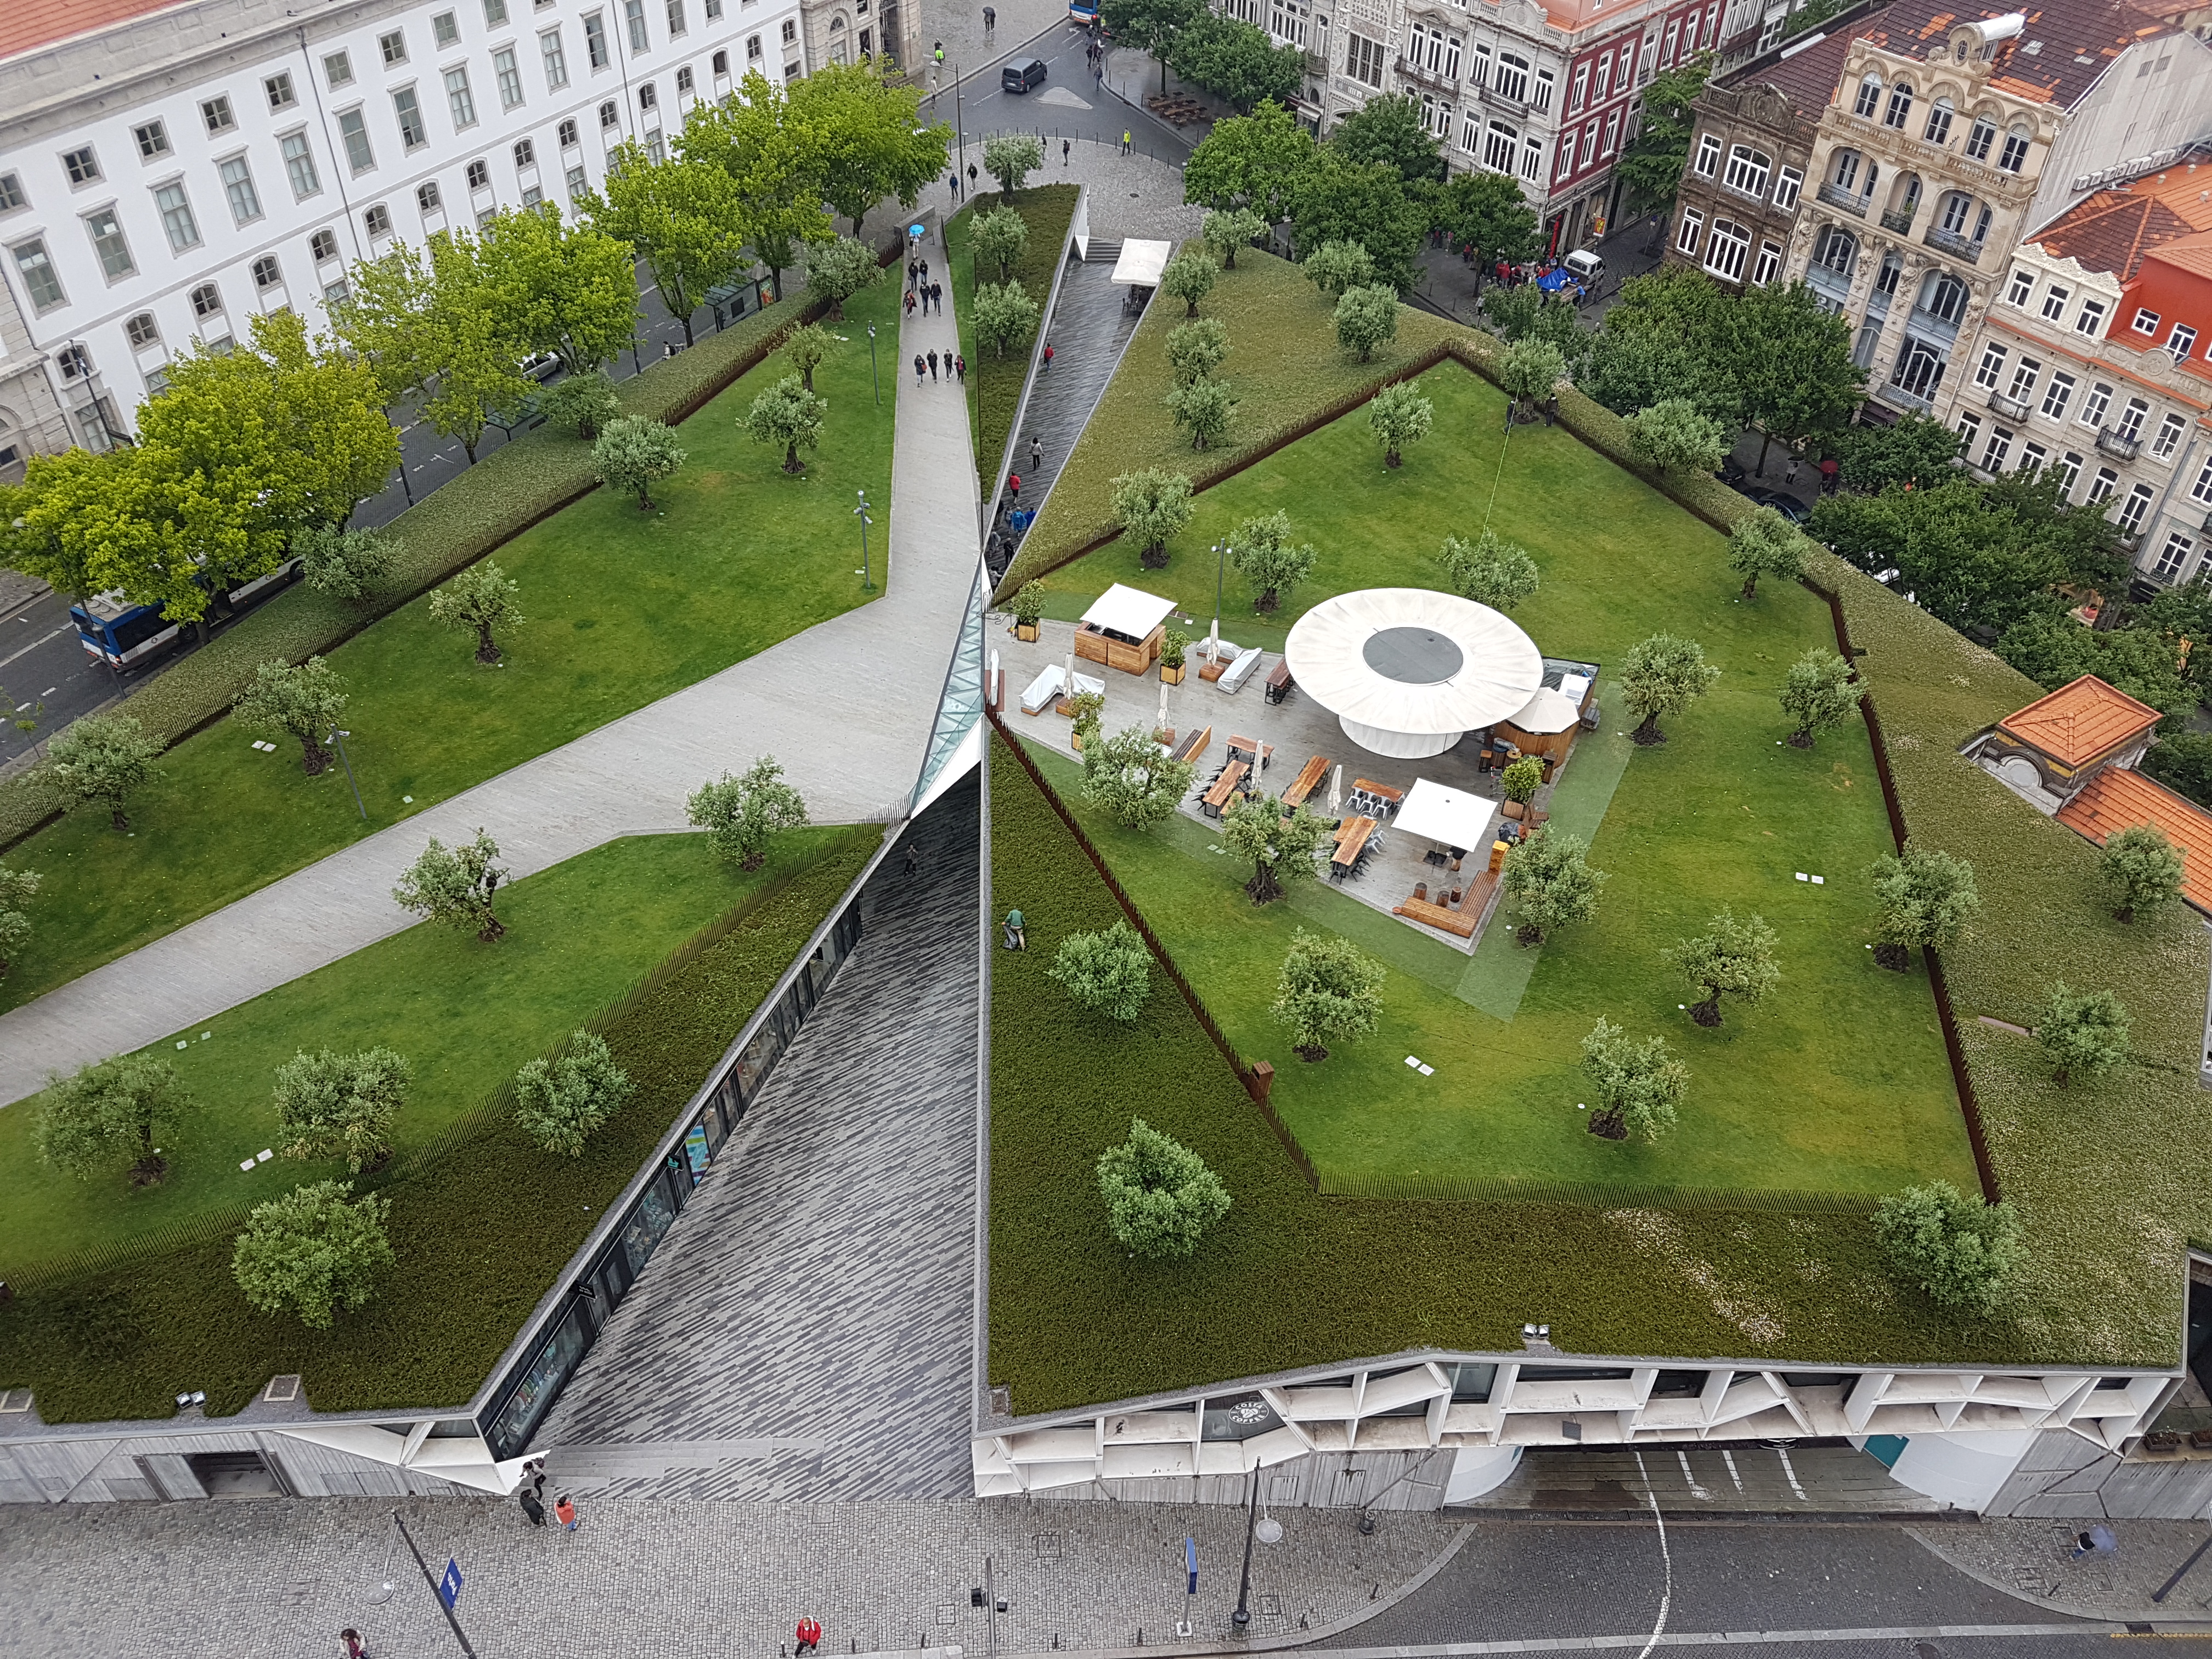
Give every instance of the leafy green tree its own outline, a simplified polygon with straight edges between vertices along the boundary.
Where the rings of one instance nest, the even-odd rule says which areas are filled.
[[[502,653],[495,638],[498,632],[517,627],[525,621],[516,599],[520,587],[493,562],[487,558],[460,571],[430,595],[428,611],[433,622],[459,631],[473,631],[477,638],[474,660],[487,666],[499,664]]]
[[[743,775],[734,778],[726,772],[720,780],[704,784],[686,801],[689,822],[706,830],[718,852],[738,860],[741,869],[750,872],[762,868],[772,837],[808,823],[805,805],[799,791],[783,781],[783,769],[773,757],[762,757]]]
[[[339,1311],[356,1312],[371,1298],[377,1274],[395,1260],[386,1230],[391,1200],[370,1194],[351,1201],[352,1184],[332,1180],[299,1188],[286,1196],[256,1206],[234,1247],[233,1275],[248,1303],[264,1314],[295,1314],[309,1329],[329,1329]]]
[[[327,770],[332,757],[324,744],[349,702],[344,680],[319,656],[312,656],[297,666],[277,661],[259,664],[254,682],[234,700],[233,711],[240,724],[268,738],[288,734],[301,743],[303,772],[313,777]]]
[[[695,105],[672,140],[678,156],[719,165],[732,181],[737,228],[762,264],[769,268],[776,292],[781,294],[783,272],[798,264],[799,247],[828,242],[835,234],[816,175],[816,159],[781,82],[772,82],[757,69],[748,73],[735,92],[715,103]]]
[[[1930,488],[1892,488],[1877,497],[1841,494],[1824,497],[1815,505],[1808,531],[1850,563],[1878,575],[1893,571],[1892,586],[1953,629],[1985,628],[2001,633],[2026,620],[2061,615],[2069,604],[2056,590],[2073,574],[2069,556],[2036,523],[1990,498],[1985,489],[1962,478]]]
[[[1191,786],[1195,763],[1164,755],[1148,727],[1131,726],[1107,738],[1085,740],[1082,757],[1084,797],[1126,828],[1146,829],[1172,816]]]
[[[507,931],[494,912],[495,893],[509,872],[497,863],[497,844],[480,827],[473,841],[448,849],[434,836],[392,890],[392,896],[402,907],[437,922],[473,931],[480,942],[494,943]]]
[[[1722,1022],[1720,999],[1723,994],[1735,995],[1748,1006],[1760,1002],[1779,981],[1780,970],[1773,957],[1778,936],[1757,914],[1738,921],[1725,907],[1709,920],[1706,933],[1681,941],[1666,952],[1666,959],[1706,995],[1689,1010],[1694,1022],[1703,1027],[1717,1027]]]
[[[1279,972],[1277,998],[1269,1008],[1270,1016],[1289,1033],[1296,1053],[1309,1064],[1327,1059],[1329,1043],[1348,1042],[1373,1031],[1379,1022],[1386,968],[1359,952],[1348,940],[1334,933],[1313,934],[1299,927]]]
[[[1354,165],[1379,164],[1389,167],[1404,183],[1443,179],[1446,171],[1439,143],[1425,124],[1423,109],[1411,94],[1386,94],[1370,98],[1362,108],[1339,119],[1330,131],[1326,149]]]
[[[1348,289],[1336,303],[1334,319],[1340,344],[1355,354],[1358,362],[1369,362],[1376,348],[1395,338],[1398,321],[1397,292],[1386,285]]]
[[[1686,398],[1667,398],[1638,412],[1626,421],[1632,452],[1641,460],[1663,475],[1671,471],[1711,473],[1717,470],[1730,447],[1728,435],[1719,423],[1699,413],[1695,404]]]
[[[1514,179],[1505,174],[1480,169],[1454,174],[1446,181],[1440,217],[1455,242],[1473,252],[1479,293],[1483,272],[1501,260],[1518,264],[1534,258],[1541,248],[1538,219]]]
[[[1739,518],[1729,534],[1729,559],[1731,568],[1744,578],[1741,598],[1747,601],[1753,598],[1759,576],[1767,575],[1780,580],[1796,580],[1802,574],[1804,557],[1809,550],[1802,532],[1778,512],[1770,507],[1761,507]]]
[[[1790,14],[1784,23],[1781,39],[1787,40],[1832,19],[1843,10],[1849,0],[1806,0],[1806,3]]]
[[[1633,741],[1646,745],[1666,741],[1658,723],[1662,717],[1680,714],[1711,690],[1722,671],[1707,662],[1698,643],[1662,632],[1647,638],[1631,648],[1621,663],[1620,676],[1621,695],[1629,711],[1640,721],[1631,735]]]
[[[1493,285],[1484,297],[1482,308],[1509,344],[1533,339],[1548,342],[1559,349],[1566,369],[1571,373],[1594,346],[1595,337],[1583,328],[1574,304],[1530,283],[1516,286]]]
[[[1395,469],[1401,465],[1403,449],[1426,435],[1434,423],[1434,404],[1411,383],[1401,382],[1382,387],[1370,402],[1370,428],[1376,441],[1383,447],[1385,467]]]
[[[1720,368],[1716,339],[1732,299],[1704,273],[1682,266],[1668,265],[1624,283],[1590,343],[1587,362],[1578,368],[1578,387],[1608,408],[1626,416],[1669,398],[1684,398],[1729,431],[1744,424],[1732,386]]]
[[[1042,316],[1041,305],[1028,295],[1024,284],[1018,278],[1001,284],[980,284],[973,303],[975,329],[979,347],[988,347],[999,359],[1006,356],[1008,348],[1026,345],[1033,337]]]
[[[1070,934],[1064,939],[1047,972],[1079,1006],[1121,1023],[1133,1023],[1140,1017],[1150,992],[1151,955],[1144,942],[1126,920],[1118,917],[1108,930]]]
[[[301,560],[301,576],[309,587],[333,597],[353,600],[362,599],[388,574],[404,544],[374,532],[313,526],[301,531],[294,538],[293,549]]]
[[[87,805],[101,805],[110,811],[112,828],[123,832],[130,828],[124,805],[131,795],[163,774],[154,763],[162,748],[130,714],[95,714],[77,719],[51,742],[41,778],[67,811]]]
[[[1693,105],[1717,64],[1717,54],[1707,51],[1654,76],[1643,88],[1641,122],[1637,134],[1615,165],[1616,174],[1627,181],[1631,213],[1644,214],[1672,203],[1680,185],[1694,121]]]
[[[1202,450],[1214,446],[1225,435],[1239,399],[1231,396],[1225,383],[1218,380],[1200,380],[1172,387],[1165,398],[1176,425],[1191,433],[1193,449]]]
[[[1537,565],[1528,550],[1485,529],[1472,544],[1454,537],[1446,537],[1439,558],[1453,591],[1466,598],[1505,612],[1537,591],[1540,579]]]
[[[1211,378],[1224,359],[1230,349],[1226,325],[1218,319],[1203,318],[1178,325],[1168,336],[1166,349],[1176,385],[1187,385]]]
[[[1136,1118],[1127,1142],[1102,1152],[1096,1169],[1111,1235],[1131,1255],[1153,1260],[1179,1260],[1193,1254],[1205,1234],[1225,1215],[1232,1201],[1224,1186],[1197,1154]]]
[[[2141,762],[2140,770],[2200,805],[2212,805],[2212,733],[2184,732],[2163,735]]]
[[[1249,516],[1241,521],[1229,544],[1228,559],[1243,574],[1252,594],[1255,611],[1267,612],[1278,609],[1282,597],[1310,577],[1318,557],[1312,544],[1295,543],[1292,523],[1286,513],[1279,511],[1271,514]]]
[[[1540,757],[1533,754],[1521,756],[1504,766],[1499,775],[1500,791],[1506,799],[1525,805],[1534,800],[1543,782],[1544,763]]]
[[[588,441],[596,438],[600,426],[620,413],[621,406],[611,381],[603,370],[595,369],[583,374],[564,378],[540,394],[537,405],[550,426],[569,436]]]
[[[1877,1239],[1893,1271],[1940,1305],[1985,1317],[1998,1310],[2009,1297],[2014,1279],[2027,1258],[2019,1215],[2008,1201],[1993,1205],[1962,1194],[1948,1181],[1905,1188],[1883,1199],[1872,1222]]]
[[[2119,831],[2107,838],[2100,858],[2100,874],[2112,899],[2116,920],[2131,923],[2139,911],[2153,913],[2179,897],[2184,877],[2184,855],[2160,830],[2142,823]]]
[[[1029,174],[1042,168],[1044,158],[1042,143],[1037,136],[1010,133],[994,136],[986,140],[983,148],[983,169],[1000,182],[1004,198],[1010,201],[1018,194]]]
[[[813,376],[815,370],[826,362],[842,354],[846,340],[818,324],[808,323],[791,331],[786,337],[781,349],[786,362],[799,372],[804,391],[814,392]]]
[[[1654,1144],[1674,1128],[1689,1081],[1688,1067],[1673,1057],[1664,1037],[1656,1035],[1638,1044],[1602,1016],[1580,1044],[1581,1064],[1600,1104],[1588,1123],[1589,1132],[1610,1139],[1626,1139],[1634,1133]]]
[[[744,264],[744,236],[733,181],[727,171],[710,159],[678,153],[660,161],[633,139],[611,153],[603,191],[586,194],[578,209],[594,228],[623,242],[647,263],[668,308],[683,325],[687,347],[694,343],[691,317],[710,289],[729,282]]]
[[[799,475],[805,471],[799,450],[817,448],[828,406],[827,400],[806,390],[797,375],[786,375],[771,389],[758,394],[738,424],[756,441],[785,448],[781,469],[787,474]]]
[[[1102,20],[1116,45],[1152,54],[1161,61],[1162,92],[1165,92],[1167,64],[1179,34],[1206,13],[1204,0],[1108,0],[1102,9]]]
[[[1427,230],[1426,215],[1415,206],[1395,168],[1380,163],[1355,163],[1325,145],[1297,182],[1293,205],[1296,245],[1302,254],[1331,240],[1355,241],[1366,248],[1375,262],[1377,280],[1401,292],[1412,287],[1415,276],[1414,258]]]
[[[2095,1078],[2128,1057],[2130,1025],[2124,1005],[2109,991],[2077,993],[2062,981],[2054,983],[2034,1032],[2056,1083],[2063,1088],[2078,1078]]]
[[[1502,877],[1503,890],[1516,902],[1520,917],[1516,937],[1524,946],[1540,944],[1553,931],[1587,920],[1595,914],[1598,896],[1608,875],[1586,865],[1587,843],[1576,837],[1543,825],[1527,836],[1509,853]]]
[[[817,187],[817,195],[851,222],[854,236],[859,237],[865,215],[885,196],[895,197],[904,209],[914,207],[923,187],[946,173],[951,127],[940,121],[924,127],[919,115],[921,88],[915,85],[892,86],[877,65],[830,64],[820,66],[790,86],[786,94],[789,118]]]
[[[842,320],[845,300],[882,280],[884,273],[873,250],[854,239],[840,237],[815,248],[808,258],[806,270],[808,290],[828,303],[830,319]]]
[[[972,219],[969,234],[971,249],[979,267],[987,262],[996,266],[1001,282],[1006,281],[1026,248],[1029,229],[1026,219],[1012,207],[977,213]]]
[[[1971,863],[1953,854],[1907,843],[1902,854],[1879,857],[1870,871],[1876,901],[1878,942],[1874,951],[1877,964],[1897,972],[1909,969],[1912,947],[1938,951],[1948,948],[1980,910],[1980,903]]]
[[[1204,222],[1201,234],[1206,247],[1225,270],[1234,270],[1237,252],[1250,246],[1267,232],[1268,226],[1260,215],[1245,207],[1211,210]]]
[[[127,1164],[135,1185],[158,1183],[168,1167],[155,1141],[172,1139],[198,1105],[168,1060],[142,1055],[120,1055],[85,1066],[71,1076],[48,1085],[33,1130],[40,1158],[49,1165],[82,1178]]]
[[[100,455],[74,447],[56,455],[31,455],[21,485],[0,484],[0,563],[81,599],[118,586],[137,603],[159,602],[142,597],[123,577],[148,557],[159,543],[150,521],[153,507],[135,446],[118,446]]]
[[[1164,568],[1169,560],[1165,544],[1186,528],[1192,515],[1190,477],[1158,468],[1117,475],[1111,482],[1111,508],[1115,524],[1137,546],[1145,568]]]
[[[2187,713],[2198,702],[2198,691],[2184,679],[2178,640],[2154,629],[2129,627],[2104,630],[2084,629],[2072,616],[2042,614],[2014,623],[1998,640],[1996,651],[2008,663],[2049,689],[2057,689],[2085,674],[2094,674],[2129,696],[2170,714]]]
[[[1239,112],[1249,112],[1265,101],[1293,99],[1303,90],[1305,76],[1304,54],[1296,46],[1277,46],[1266,32],[1248,22],[1202,9],[1178,31],[1166,59],[1177,76],[1226,100]]]
[[[687,453],[666,423],[639,416],[625,416],[609,420],[594,444],[592,457],[595,475],[610,489],[635,493],[641,512],[653,509],[648,489],[655,480],[672,475],[681,465]]]
[[[1211,257],[1201,252],[1184,252],[1167,264],[1159,283],[1161,292],[1185,301],[1187,318],[1197,319],[1199,302],[1209,294],[1219,278],[1220,267]]]
[[[1845,318],[1826,311],[1814,291],[1802,282],[1751,286],[1723,311],[1716,341],[1719,368],[1731,386],[1737,410],[1747,422],[1758,426],[1763,438],[1757,471],[1763,475],[1769,446],[1778,437],[1793,448],[1810,436],[1838,429],[1850,419],[1864,397],[1865,376],[1851,360],[1852,331]]]
[[[1566,372],[1566,362],[1559,347],[1547,341],[1530,337],[1509,346],[1498,359],[1497,373],[1499,385],[1517,408],[1524,404],[1532,407],[1552,395]]]
[[[0,863],[0,978],[4,978],[7,969],[33,934],[33,926],[27,908],[42,884],[43,877],[37,872],[13,869]]]
[[[605,1039],[587,1030],[577,1030],[556,1057],[534,1059],[519,1070],[514,1081],[517,1124],[541,1151],[580,1159],[589,1138],[620,1109],[635,1088],[631,1078],[615,1060]]]
[[[1316,140],[1279,102],[1261,101],[1249,116],[1235,116],[1217,121],[1188,160],[1183,168],[1186,202],[1218,210],[1249,209],[1270,227],[1289,218],[1298,183],[1316,157]]]
[[[629,244],[590,224],[567,222],[553,203],[500,210],[477,233],[479,269],[507,327],[529,352],[552,352],[570,374],[587,372],[610,361],[633,342],[641,308]],[[448,231],[433,241],[463,239],[466,233]]]
[[[380,1165],[391,1156],[391,1129],[413,1078],[411,1064],[394,1049],[381,1045],[349,1054],[326,1049],[310,1054],[303,1051],[276,1069],[274,1095],[285,1156],[305,1160],[343,1157],[354,1174]]]
[[[1284,883],[1311,879],[1316,875],[1314,857],[1333,832],[1330,822],[1308,811],[1303,805],[1287,812],[1279,798],[1262,793],[1241,794],[1230,804],[1221,817],[1220,839],[1231,855],[1251,862],[1255,872],[1244,888],[1256,907],[1284,896]]]
[[[1963,453],[1964,441],[1951,427],[1927,415],[1906,414],[1890,425],[1847,426],[1827,438],[1826,444],[1838,458],[1840,482],[1849,489],[1865,494],[1879,494],[1896,484],[1927,488],[1953,479],[1957,474],[1954,464]]]
[[[1792,664],[1778,697],[1783,710],[1796,724],[1787,742],[1798,748],[1813,748],[1818,733],[1844,724],[1857,707],[1858,696],[1850,665],[1837,653],[1815,646]]]
[[[1347,291],[1372,285],[1376,262],[1364,247],[1354,240],[1333,240],[1322,243],[1308,255],[1303,265],[1304,275],[1332,301],[1340,301]]]

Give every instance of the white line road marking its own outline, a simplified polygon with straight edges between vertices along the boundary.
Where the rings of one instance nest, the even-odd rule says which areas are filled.
[[[1735,1464],[1731,1450],[1723,1448],[1722,1455],[1729,1474],[1737,1492],[1741,1495],[1744,1490],[1742,1480]]]
[[[1663,1518],[1642,1454],[1639,1449],[1636,1454],[1640,1474],[1644,1476],[1647,1497],[1654,1516],[1664,1572],[1662,1592],[1654,1626],[1638,1658],[1646,1659],[1662,1638],[1671,1601],[1671,1555],[1665,1536]]]
[[[56,637],[70,630],[72,624],[65,623],[24,647],[19,648],[6,658],[0,658],[0,667],[3,667]]]
[[[1678,1449],[1677,1455],[1685,1480],[1692,1496],[1700,1501],[1711,1502],[1712,1494],[1702,1486],[1692,1471],[1685,1450]]]
[[[1302,1659],[1458,1659],[1462,1656],[1528,1653],[1613,1651],[1638,1646],[1686,1647],[1828,1643],[1861,1643],[1973,1638],[2018,1639],[2046,1637],[2117,1636],[2126,1632],[2124,1626],[2082,1621],[2065,1624],[1949,1626],[1676,1632],[1648,1637],[1639,1634],[1522,1638],[1437,1645],[1298,1650]]]
[[[1800,1501],[1809,1501],[1795,1473],[1786,1449],[1778,1446],[1776,1450],[1791,1488]]]

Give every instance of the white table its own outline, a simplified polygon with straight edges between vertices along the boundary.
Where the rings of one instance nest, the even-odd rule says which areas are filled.
[[[1491,825],[1497,809],[1491,800],[1424,778],[1416,780],[1395,814],[1395,827],[1401,831],[1465,852],[1482,846],[1491,836]]]

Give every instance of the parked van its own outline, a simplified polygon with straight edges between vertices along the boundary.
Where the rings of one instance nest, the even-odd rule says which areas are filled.
[[[1588,289],[1593,289],[1602,277],[1605,268],[1603,259],[1594,252],[1588,250],[1576,250],[1567,254],[1562,262],[1562,266]]]

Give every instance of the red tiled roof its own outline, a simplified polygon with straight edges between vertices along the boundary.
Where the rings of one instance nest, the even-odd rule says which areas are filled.
[[[1999,728],[2069,767],[2080,766],[2149,730],[2164,717],[2159,710],[2130,697],[2094,675],[2084,675],[2001,721]]]
[[[2183,896],[2197,909],[2212,915],[2212,814],[2136,771],[2115,768],[2105,769],[2057,814],[2057,820],[2100,847],[2112,836],[2141,824],[2159,830],[2184,854]]]
[[[2087,269],[2131,281],[2146,256],[2212,230],[2212,149],[2201,149],[2160,172],[2115,188],[2094,191],[2035,235],[2034,242],[2056,256],[2072,258]]]
[[[179,0],[6,0],[0,3],[0,61],[82,34],[95,32],[170,8]]]

